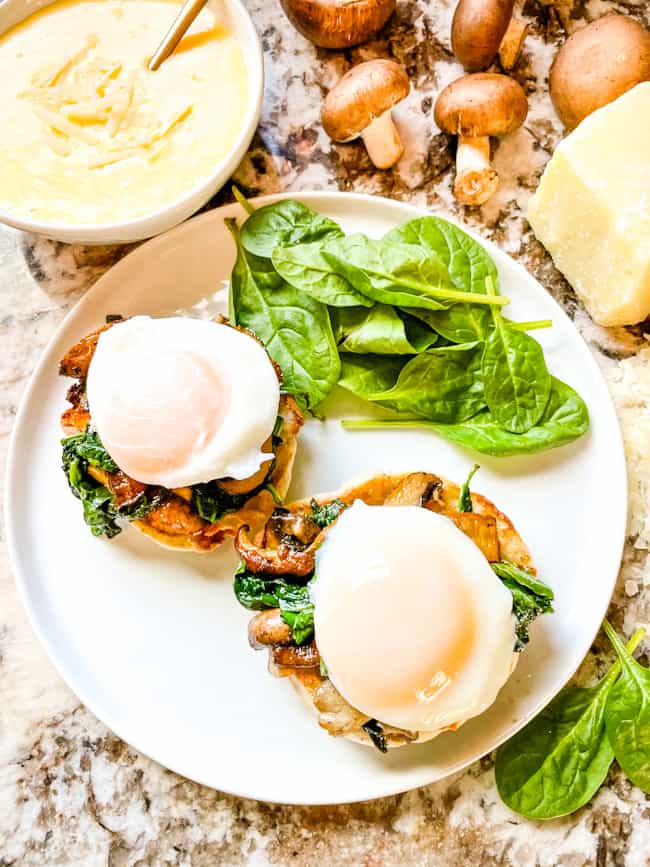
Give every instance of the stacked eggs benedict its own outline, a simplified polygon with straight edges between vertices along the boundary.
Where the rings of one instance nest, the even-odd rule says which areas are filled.
[[[62,360],[60,373],[78,379],[67,394],[72,407],[65,411],[61,421],[68,436],[63,442],[63,463],[72,492],[82,500],[85,518],[95,535],[114,536],[124,518],[163,545],[200,551],[212,550],[243,524],[261,528],[288,487],[302,417],[293,399],[281,394],[277,370],[262,345],[251,335],[223,323],[179,317],[155,319],[139,316],[111,323],[77,343]]]
[[[381,476],[334,496],[301,502],[276,511],[269,521],[260,547],[253,544],[242,527],[235,544],[243,560],[235,577],[235,594],[249,608],[265,608],[251,622],[248,633],[253,647],[269,649],[271,673],[290,677],[330,735],[342,735],[385,751],[389,747],[430,739],[445,730],[452,730],[490,706],[515,666],[518,652],[528,640],[527,626],[537,614],[551,611],[552,591],[535,576],[528,550],[509,520],[489,501],[431,473],[413,473],[402,476]]]

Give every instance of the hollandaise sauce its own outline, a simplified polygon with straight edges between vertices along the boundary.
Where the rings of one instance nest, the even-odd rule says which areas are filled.
[[[0,37],[0,97],[3,110],[3,132],[0,138],[0,208],[13,214],[46,222],[94,225],[127,221],[151,214],[190,191],[229,153],[243,126],[247,100],[247,74],[241,47],[211,7],[203,10],[173,54],[155,73],[147,70],[148,61],[182,5],[171,0],[61,0],[37,12]]]

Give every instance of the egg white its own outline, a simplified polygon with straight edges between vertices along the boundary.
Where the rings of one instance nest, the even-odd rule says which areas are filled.
[[[87,377],[87,396],[91,420],[110,456],[128,476],[147,484],[176,488],[227,477],[243,479],[255,473],[270,456],[260,450],[274,429],[281,391],[275,370],[264,348],[253,337],[223,324],[184,317],[155,318],[137,316],[111,327],[100,335]]]
[[[422,508],[407,506],[368,506],[358,500],[340,516],[317,553],[315,579],[310,586],[314,606],[315,640],[330,677],[340,694],[355,708],[380,722],[412,731],[432,732],[460,723],[484,711],[492,703],[511,672],[515,639],[515,619],[512,613],[512,596],[494,573],[480,549],[447,518]]]

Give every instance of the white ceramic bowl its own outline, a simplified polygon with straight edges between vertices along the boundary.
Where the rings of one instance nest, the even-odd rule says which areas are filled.
[[[240,0],[209,0],[209,4],[218,3],[242,49],[248,75],[248,105],[241,131],[227,156],[215,166],[211,174],[186,191],[183,196],[151,214],[128,221],[90,225],[36,221],[0,208],[0,221],[16,228],[70,243],[103,244],[126,243],[154,236],[167,230],[189,217],[208,201],[227,181],[240,162],[247,150],[258,123],[261,111],[264,85],[263,60],[260,40],[250,17]],[[0,4],[0,35],[39,9],[50,4],[54,0],[3,0]]]

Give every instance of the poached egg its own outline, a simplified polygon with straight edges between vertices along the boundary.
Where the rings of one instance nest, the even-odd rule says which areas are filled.
[[[370,506],[358,500],[341,514],[316,555],[315,579],[310,586],[314,607],[315,640],[333,685],[354,708],[383,723],[412,731],[433,732],[458,724],[484,711],[493,701],[512,670],[515,629],[511,595],[496,576],[480,549],[446,517],[417,506]]]
[[[92,421],[107,452],[124,473],[141,483],[176,488],[228,477],[242,480],[254,474],[270,456],[260,449],[273,431],[279,406],[280,387],[276,372],[264,348],[254,338],[229,326],[209,321],[182,317],[154,318],[139,315],[113,326],[100,335],[87,377],[87,400]]]

